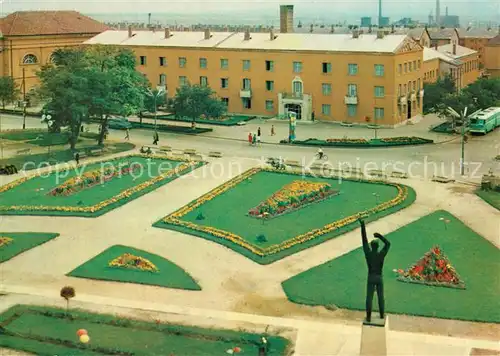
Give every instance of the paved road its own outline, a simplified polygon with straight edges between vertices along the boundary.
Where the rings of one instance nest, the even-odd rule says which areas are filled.
[[[460,158],[461,146],[459,137],[446,136],[447,142],[430,145],[403,147],[362,149],[348,148],[324,148],[325,152],[334,166],[346,165],[357,166],[362,169],[403,170],[415,178],[431,179],[433,175],[439,175],[460,178]],[[167,133],[160,133],[160,145],[168,145],[178,149],[193,148],[205,154],[212,150],[222,151],[226,156],[260,159],[271,156],[281,156],[286,159],[300,160],[308,164],[312,162],[317,148],[279,145],[272,143],[264,143],[259,147],[251,147],[238,137],[260,125],[264,133],[269,131],[272,123],[276,126],[277,137],[285,137],[287,133],[287,125],[281,122],[269,123],[260,122],[243,127],[214,127],[214,133],[196,136]],[[500,129],[485,136],[473,136],[465,146],[466,179],[478,182],[482,175],[491,169],[500,173],[500,164],[492,159],[500,153]],[[413,126],[403,127],[392,130],[388,129],[380,130],[381,136],[397,136],[407,132],[411,135],[429,125],[425,121]],[[305,124],[297,128],[317,137],[325,136],[325,127],[331,127],[331,131],[340,130],[340,126],[316,124],[309,125]],[[131,130],[131,141],[139,145],[152,143],[152,130]],[[21,128],[22,118],[3,115],[2,123],[4,128]],[[374,132],[370,130],[361,128],[341,128],[356,133],[349,137],[362,137]],[[27,128],[45,127],[37,118],[27,118]],[[125,136],[123,131],[111,130],[109,139],[122,141]],[[443,141],[442,135],[438,140]],[[97,130],[95,126],[90,130]],[[273,137],[274,142],[279,140]]]

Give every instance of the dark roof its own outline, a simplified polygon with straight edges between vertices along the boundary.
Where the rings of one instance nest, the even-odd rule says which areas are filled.
[[[461,38],[492,38],[494,37],[499,33],[495,30],[483,28],[472,28],[466,29],[461,28],[457,29],[458,33]]]
[[[443,39],[451,39],[454,34],[455,32],[456,34],[456,29],[454,28],[447,28],[443,29],[428,29],[428,31],[430,38],[434,40]]]
[[[500,34],[488,41],[487,46],[500,46]]]
[[[0,29],[4,37],[9,36],[23,36],[46,35],[81,34],[98,34],[108,29],[107,26],[91,18],[74,11],[18,11],[0,19]]]

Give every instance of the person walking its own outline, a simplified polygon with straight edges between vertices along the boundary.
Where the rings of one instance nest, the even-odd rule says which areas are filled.
[[[130,140],[130,132],[128,128],[126,130],[126,134],[125,138],[126,140]]]
[[[256,143],[256,135],[254,132],[252,139],[252,145],[254,145],[255,147]]]
[[[274,136],[275,134],[275,129],[273,124],[271,127],[271,136]]]
[[[80,157],[79,152],[76,152],[75,157],[76,165],[78,166],[80,161]]]
[[[260,128],[257,134],[257,145],[260,146],[261,141]]]
[[[153,145],[158,145],[159,137],[158,133],[156,131],[153,136]]]
[[[261,135],[261,129],[262,128],[258,127],[257,134],[258,137],[262,136]]]
[[[248,137],[248,141],[249,145],[252,145],[253,137],[251,132],[249,132]]]

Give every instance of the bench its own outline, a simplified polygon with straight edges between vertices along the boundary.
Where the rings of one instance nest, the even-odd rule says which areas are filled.
[[[183,153],[187,155],[196,155],[197,153],[198,152],[194,149],[184,149]]]
[[[16,153],[17,155],[26,154],[30,154],[31,152],[31,148],[24,148],[26,149],[17,150]]]
[[[432,181],[442,183],[450,183],[456,181],[453,179],[441,176],[433,176]]]
[[[172,152],[172,148],[169,146],[160,146],[159,150],[162,152]]]
[[[103,153],[103,148],[85,148],[83,152],[78,152],[80,159],[83,158],[92,156],[97,155],[99,155]]]
[[[302,165],[299,161],[293,160],[285,160],[284,163],[285,165],[293,167],[302,167]]]
[[[210,151],[208,155],[209,157],[220,158],[222,157],[222,153],[218,151]]]
[[[202,155],[196,154],[192,155],[189,155],[188,158],[190,161],[202,161],[203,159]]]
[[[386,175],[383,171],[379,170],[371,170],[367,173],[371,176],[382,177],[386,177]]]
[[[406,179],[408,178],[408,174],[404,172],[394,171],[391,173],[391,177],[396,178]]]
[[[185,160],[185,155],[182,153],[170,153],[170,155],[169,155],[172,159],[177,160]]]

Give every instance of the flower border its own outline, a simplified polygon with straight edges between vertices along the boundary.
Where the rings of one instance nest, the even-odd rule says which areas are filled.
[[[381,180],[348,179],[348,180],[374,184],[380,183],[393,186],[397,188],[398,192],[397,196],[372,208],[333,222],[321,227],[296,236],[280,243],[264,248],[252,244],[240,236],[230,232],[208,226],[204,226],[181,220],[183,216],[197,208],[206,202],[229,190],[250,177],[260,172],[269,172],[285,174],[303,175],[304,173],[297,171],[287,171],[285,172],[268,168],[253,168],[240,175],[235,177],[199,198],[160,220],[163,223],[186,228],[196,231],[209,234],[216,237],[230,241],[240,246],[261,257],[268,256],[290,248],[296,245],[304,243],[343,227],[357,221],[360,215],[371,215],[398,205],[404,202],[408,196],[408,187],[402,185]],[[310,174],[305,174],[307,176],[313,176]]]
[[[162,155],[132,154],[124,156],[117,157],[110,159],[104,159],[92,162],[91,164],[103,162],[109,162],[126,158],[136,157],[160,159],[181,162],[185,162],[178,166],[158,176],[144,182],[140,184],[127,189],[112,197],[91,206],[84,207],[31,205],[22,205],[0,206],[0,213],[12,211],[27,212],[35,212],[39,211],[50,212],[65,212],[88,213],[94,213],[103,209],[112,204],[119,202],[156,184],[162,181],[170,178],[176,174],[183,174],[189,169],[205,163],[204,161],[191,161],[186,159],[174,158]],[[14,188],[27,181],[39,177],[48,172],[36,174],[16,180],[0,187],[0,194]],[[68,168],[61,171],[62,173],[73,168]],[[56,170],[49,171],[51,173]]]
[[[115,258],[108,262],[108,267],[121,269],[128,270],[135,270],[143,272],[157,273],[160,271],[155,264],[150,261],[150,260],[140,256],[134,255],[130,253],[123,253]],[[131,266],[127,264],[123,264],[119,262],[122,258],[127,258],[125,257],[130,257],[141,260],[145,264],[147,268],[143,268],[134,266]]]

